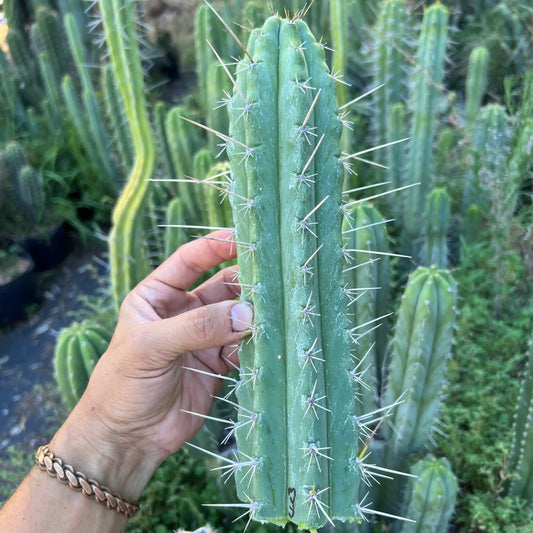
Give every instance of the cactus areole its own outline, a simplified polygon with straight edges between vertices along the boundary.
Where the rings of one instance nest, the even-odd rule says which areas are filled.
[[[238,65],[233,95],[229,103],[230,129],[227,144],[231,167],[231,197],[243,299],[254,302],[255,321],[251,338],[240,346],[240,381],[236,389],[239,415],[233,426],[238,446],[239,462],[235,469],[238,494],[251,519],[280,524],[291,522],[313,531],[334,520],[353,521],[362,519],[358,496],[360,477],[354,362],[350,354],[353,342],[348,330],[346,292],[341,278],[343,259],[341,195],[343,172],[340,144],[341,125],[336,98],[336,84],[325,62],[323,46],[316,41],[302,20],[284,20],[274,15],[251,34],[246,55]]]

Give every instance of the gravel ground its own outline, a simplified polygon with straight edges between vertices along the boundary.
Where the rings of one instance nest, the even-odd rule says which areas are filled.
[[[0,463],[4,460],[6,448],[11,445],[30,451],[45,443],[67,414],[62,406],[53,375],[53,352],[58,332],[77,318],[75,313],[83,307],[82,296],[95,295],[104,290],[106,266],[104,261],[105,245],[95,244],[87,249],[75,244],[72,251],[62,264],[53,270],[38,274],[38,283],[43,296],[40,307],[24,322],[0,331]]]

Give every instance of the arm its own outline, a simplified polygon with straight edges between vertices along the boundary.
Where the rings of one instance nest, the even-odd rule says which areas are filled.
[[[208,414],[214,396],[221,386],[219,379],[183,368],[196,368],[215,374],[227,374],[232,364],[237,364],[236,346],[250,331],[253,315],[251,305],[234,301],[238,291],[235,268],[226,268],[192,292],[186,291],[204,272],[237,254],[228,231],[220,231],[210,236],[217,240],[200,239],[182,247],[129,294],[122,304],[118,324],[108,350],[97,364],[83,397],[50,443],[50,450],[65,462],[129,501],[137,501],[159,464],[196,434],[203,420],[184,411]],[[127,522],[126,517],[92,501],[35,467],[0,512],[0,531],[21,533],[114,532],[123,531]]]

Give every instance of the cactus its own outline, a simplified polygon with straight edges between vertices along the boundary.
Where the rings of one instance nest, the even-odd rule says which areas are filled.
[[[17,178],[17,189],[18,195],[22,209],[27,221],[33,226],[37,226],[41,220],[44,214],[45,204],[45,199],[42,176],[30,165],[26,165],[21,168]]]
[[[401,464],[402,457],[421,449],[427,441],[434,428],[435,418],[440,402],[447,359],[449,358],[452,343],[456,300],[456,283],[449,272],[433,268],[420,267],[410,275],[402,300],[391,346],[390,363],[384,395],[384,403],[391,405],[401,397],[403,401],[392,414],[383,429],[389,448],[389,466]]]
[[[365,370],[365,380],[367,387],[362,387],[359,396],[363,412],[370,412],[376,409],[376,401],[381,381],[381,371],[384,360],[387,343],[387,321],[389,293],[389,276],[388,237],[383,218],[377,209],[367,204],[355,205],[345,220],[343,227],[346,239],[345,254],[350,260],[349,265],[354,268],[346,268],[344,279],[347,287],[367,288],[353,295],[350,307],[350,328],[360,333],[364,333],[364,325],[368,324],[371,331],[362,337],[356,345],[355,354],[358,359],[364,361],[362,365]]]
[[[448,256],[447,235],[450,216],[450,200],[447,192],[441,188],[435,188],[428,196],[424,214],[425,230],[424,243],[421,258],[421,264],[425,266],[434,266],[440,269],[446,269],[448,266]]]
[[[182,198],[176,197],[169,202],[166,211],[165,247],[165,254],[167,258],[189,239],[185,229],[176,226],[183,225],[185,220],[184,213],[185,209],[184,208]]]
[[[335,84],[325,65],[323,48],[316,43],[304,22],[270,17],[261,30],[252,31],[246,57],[238,64],[236,88],[229,106],[231,135],[226,138],[232,171],[231,199],[239,254],[239,279],[244,289],[244,297],[253,301],[256,317],[252,340],[240,347],[241,383],[237,388],[238,418],[235,428],[240,458],[249,460],[249,467],[236,470],[237,492],[249,508],[251,518],[282,524],[288,521],[313,530],[334,519],[345,521],[359,519],[358,492],[360,473],[356,465],[355,383],[350,374],[354,365],[349,356],[350,340],[346,335],[346,300],[341,281],[342,248],[340,207],[343,170],[340,158],[340,133]],[[302,86],[309,78],[320,93]],[[250,108],[243,120],[242,107]]]
[[[333,51],[332,69],[333,73],[340,78],[346,75],[348,60],[348,7],[345,0],[330,0],[330,20],[331,32],[333,40]],[[348,102],[348,89],[346,83],[338,83],[337,88],[337,102],[340,107]]]
[[[219,190],[213,187],[205,187],[205,191],[206,199],[208,220],[209,226],[216,227],[221,227],[228,228],[233,227],[233,221],[230,203],[226,198],[220,197],[223,193]],[[221,162],[213,165],[208,172],[207,179],[212,178],[222,182],[230,175],[230,166],[228,162]]]
[[[56,380],[66,404],[69,408],[73,408],[81,397],[88,383],[91,374],[99,359],[108,347],[112,334],[109,329],[93,321],[85,321],[81,323],[74,323],[61,331],[57,341],[54,356],[54,368]]]
[[[446,458],[437,459],[432,456],[428,456],[415,464],[409,472],[417,478],[409,480],[405,493],[406,502],[404,504],[406,509],[403,513],[415,522],[404,523],[400,529],[400,533],[446,533],[454,509],[458,487],[457,481]]]
[[[513,432],[514,436],[513,447],[509,463],[510,470],[513,475],[508,490],[509,495],[523,498],[533,505],[533,386],[533,343],[530,343],[528,357],[514,418]]]
[[[117,87],[114,75],[113,66],[109,64],[105,66],[103,73],[103,87],[104,101],[108,118],[110,122],[118,150],[117,150],[122,166],[126,169],[131,169],[134,163],[135,157],[132,141],[131,131],[128,127],[125,111],[122,99]]]
[[[429,192],[432,175],[432,163],[433,145],[435,137],[437,112],[440,95],[440,87],[443,78],[447,37],[448,9],[438,1],[429,7],[424,14],[423,23],[418,45],[417,57],[412,84],[413,113],[406,170],[405,174],[410,182],[420,182],[420,186],[411,188],[407,191],[404,205],[403,228],[404,248],[411,253],[418,248],[417,243],[420,233],[419,213],[423,213],[426,197]]]
[[[189,114],[185,107],[180,106],[176,106],[169,111],[166,121],[166,134],[172,158],[172,162],[175,173],[175,178],[182,180],[193,174],[193,155],[197,149],[198,145],[197,130],[183,118],[188,118]],[[187,183],[177,183],[177,195],[183,198],[184,203],[187,207],[187,214],[193,217],[198,216],[199,211],[199,207],[196,202],[191,184]]]
[[[114,208],[112,219],[113,225],[109,238],[112,291],[117,310],[126,294],[147,274],[149,267],[144,257],[143,238],[144,230],[143,209],[148,198],[149,182],[155,163],[155,151],[153,135],[148,117],[138,39],[136,29],[135,4],[129,1],[123,2],[116,0],[100,0],[99,5],[111,61],[114,68],[115,79],[122,98],[132,137],[135,155],[135,161],[124,189]]]
[[[483,46],[478,46],[472,50],[469,60],[468,71],[466,83],[465,108],[465,115],[467,124],[472,124],[476,117],[481,107],[482,100],[484,96],[487,84],[489,60],[489,53],[487,48]]]
[[[83,102],[88,124],[88,135],[90,135],[90,144],[88,154],[97,164],[101,172],[105,177],[108,184],[107,190],[111,195],[118,191],[118,179],[114,167],[110,150],[110,142],[105,128],[103,118],[92,80],[89,74],[88,59],[74,15],[70,13],[64,17],[64,22],[69,44],[81,83],[83,91]],[[79,109],[75,112],[80,113]]]
[[[404,0],[386,0],[381,7],[377,23],[374,29],[375,41],[375,49],[373,61],[374,69],[374,86],[384,85],[383,87],[373,93],[376,119],[373,123],[375,130],[375,144],[379,145],[406,137],[402,134],[399,138],[394,134],[397,130],[397,126],[392,128],[390,121],[394,120],[398,123],[398,115],[393,120],[391,109],[406,100],[407,92],[407,74],[408,66],[405,48],[405,42],[409,35],[409,21]],[[402,169],[402,165],[390,168]]]

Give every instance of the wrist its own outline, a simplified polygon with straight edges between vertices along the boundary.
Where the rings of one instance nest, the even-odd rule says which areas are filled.
[[[64,461],[83,473],[89,478],[96,480],[111,491],[132,502],[138,501],[142,491],[159,465],[157,461],[143,454],[138,447],[127,444],[123,436],[114,434],[93,414],[85,412],[79,403],[67,420],[56,434],[50,443],[50,450]]]

